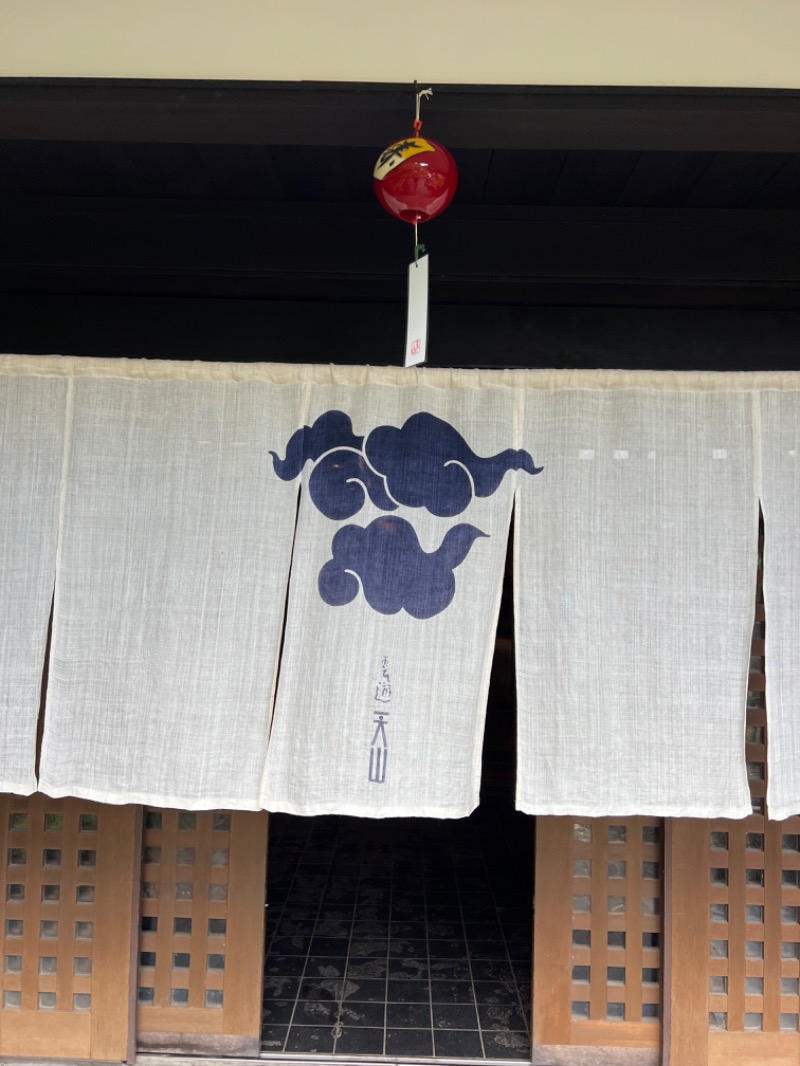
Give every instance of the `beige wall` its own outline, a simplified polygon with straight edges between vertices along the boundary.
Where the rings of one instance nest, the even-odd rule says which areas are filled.
[[[0,0],[0,76],[137,77],[406,82],[589,85],[662,85],[800,88],[800,0]]]

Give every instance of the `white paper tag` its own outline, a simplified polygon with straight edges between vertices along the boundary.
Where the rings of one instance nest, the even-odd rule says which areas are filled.
[[[424,255],[409,265],[407,320],[407,327],[404,363],[405,367],[415,366],[426,362],[428,323],[428,256]]]

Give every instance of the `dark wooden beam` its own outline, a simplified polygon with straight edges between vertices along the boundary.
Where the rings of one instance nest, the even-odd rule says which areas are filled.
[[[254,204],[195,201],[104,201],[36,198],[0,207],[0,289],[7,291],[46,291],[204,295],[364,301],[403,299],[412,232],[371,204]],[[430,252],[435,301],[538,304],[560,299],[573,303],[586,302],[586,292],[639,292],[636,303],[697,303],[686,296],[692,289],[703,290],[706,303],[800,307],[800,211],[523,208],[470,208],[461,205],[423,229]]]
[[[412,85],[383,84],[179,81],[104,79],[4,79],[0,79],[0,139],[18,139],[213,144],[337,145],[377,148],[410,130],[413,102]],[[660,88],[587,88],[438,85],[425,113],[426,131],[452,148],[511,148],[571,150],[794,152],[800,150],[800,92],[792,90],[736,90]]]
[[[254,274],[250,276],[214,274],[187,278],[178,273],[149,272],[134,275],[128,272],[72,269],[60,265],[40,268],[21,267],[7,271],[0,268],[0,293],[65,295],[79,297],[94,295],[202,299],[318,302],[359,306],[404,302],[407,284],[405,276],[377,279],[373,277],[325,278]],[[533,279],[451,278],[434,272],[430,284],[430,305],[473,306],[572,307],[800,310],[800,286],[761,284],[723,284],[653,283],[630,281],[594,281],[590,279]]]
[[[0,295],[0,352],[112,357],[398,365],[401,361],[404,330],[403,302],[369,304],[102,296]],[[800,370],[800,311],[502,307],[438,305],[431,310],[430,365],[460,367],[518,367],[746,370]]]

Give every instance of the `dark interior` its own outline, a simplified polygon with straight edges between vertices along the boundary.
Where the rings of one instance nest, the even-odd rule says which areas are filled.
[[[491,791],[468,819],[449,821],[429,819],[364,820],[344,817],[305,818],[272,815],[262,1049],[267,1054],[289,1053],[530,1060],[530,1006],[532,934],[532,820],[513,811],[512,794]]]

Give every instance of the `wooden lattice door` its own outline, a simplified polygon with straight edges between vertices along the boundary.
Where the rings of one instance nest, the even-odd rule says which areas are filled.
[[[139,948],[137,1029],[139,1046],[144,1049],[246,1055],[258,1055],[261,1013],[267,837],[267,814],[223,811],[192,812],[146,808],[144,822]]]
[[[124,1060],[132,1056],[132,1006],[134,886],[138,876],[136,807],[110,807],[73,799],[54,800],[39,794],[29,797],[0,795],[0,828],[4,856],[2,896],[3,961],[0,1012],[0,1055],[34,1058]]]
[[[671,982],[669,1061],[673,1066],[794,1066],[800,1063],[800,817],[780,822],[769,821],[765,807],[767,724],[764,666],[764,610],[759,593],[752,647],[747,712],[746,756],[753,815],[741,821],[675,821],[670,824]]]
[[[626,1049],[635,1049],[635,1061],[639,1066],[660,1061],[662,968],[661,961],[662,911],[663,824],[651,818],[583,819],[542,817],[537,820],[533,1009],[533,1063],[623,1062]]]

